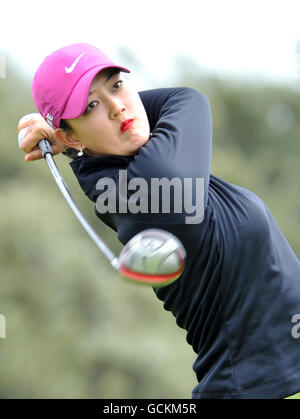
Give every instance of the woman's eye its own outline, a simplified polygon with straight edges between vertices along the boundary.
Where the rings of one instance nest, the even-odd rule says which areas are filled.
[[[90,111],[96,107],[98,103],[98,101],[93,101],[89,103],[85,111],[85,112],[89,112]]]
[[[117,89],[120,88],[123,81],[121,80],[120,80],[116,83],[115,83],[113,87]]]

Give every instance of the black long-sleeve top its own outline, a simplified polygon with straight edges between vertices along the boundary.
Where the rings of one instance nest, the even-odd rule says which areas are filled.
[[[197,355],[193,367],[199,383],[192,392],[192,398],[281,398],[300,391],[300,341],[292,332],[293,326],[292,319],[295,314],[300,312],[300,263],[265,204],[258,196],[239,186],[231,184],[210,173],[212,145],[212,122],[209,102],[205,96],[193,89],[187,88],[166,88],[139,92],[149,119],[152,135],[148,142],[133,156],[106,156],[95,158],[85,156],[71,161],[71,166],[83,190],[95,204],[101,192],[97,186],[98,181],[106,177],[114,179],[117,186],[120,180],[120,170],[126,170],[127,180],[143,177],[149,186],[149,203],[151,196],[151,178],[183,179],[190,178],[194,181],[188,192],[201,194],[197,202],[204,210],[200,218],[184,209],[179,213],[175,211],[172,199],[170,213],[119,213],[101,214],[95,207],[97,216],[116,231],[121,242],[125,244],[137,233],[147,228],[161,228],[174,234],[182,241],[187,253],[185,270],[179,279],[165,287],[154,289],[158,298],[163,301],[165,309],[172,312],[178,325],[187,331],[186,339]],[[203,179],[203,189],[196,190],[196,179]],[[187,223],[188,217],[194,216],[193,221]]]

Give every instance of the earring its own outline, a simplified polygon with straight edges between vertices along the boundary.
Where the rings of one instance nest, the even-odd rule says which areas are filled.
[[[77,155],[80,157],[83,156],[84,153],[83,152],[82,147],[80,147],[80,150]]]

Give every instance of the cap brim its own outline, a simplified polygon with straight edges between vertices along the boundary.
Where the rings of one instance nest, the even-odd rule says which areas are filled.
[[[129,73],[131,71],[126,68],[110,64],[106,66],[98,66],[93,68],[83,75],[77,83],[74,88],[69,98],[63,113],[60,119],[72,119],[80,117],[84,112],[88,104],[88,97],[92,82],[96,75],[101,71],[107,68],[119,68],[121,71]]]

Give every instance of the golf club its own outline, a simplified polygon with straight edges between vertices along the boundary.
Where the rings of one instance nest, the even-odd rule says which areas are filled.
[[[119,272],[122,277],[135,283],[151,285],[153,287],[165,286],[170,284],[180,277],[184,269],[186,254],[184,247],[178,238],[169,232],[159,229],[148,229],[141,232],[128,241],[117,258],[113,253],[101,239],[81,213],[55,163],[50,143],[47,139],[43,139],[38,144],[44,158],[62,194],[75,215],[82,226],[103,254],[109,261],[112,267]],[[29,127],[21,129],[18,135],[19,147],[22,142],[26,134]],[[19,123],[27,121],[37,114],[28,114],[21,118]]]

